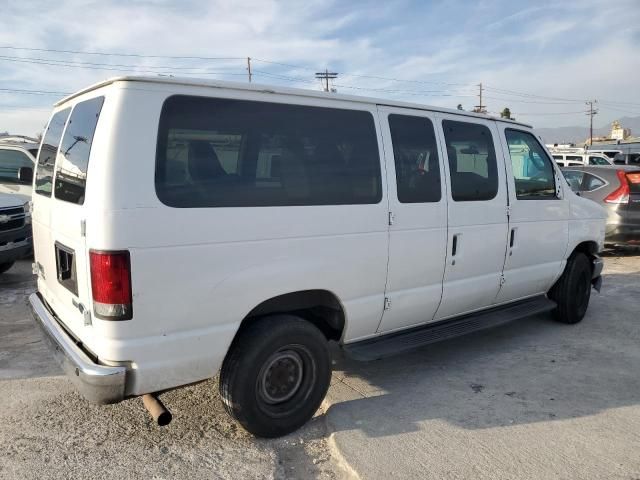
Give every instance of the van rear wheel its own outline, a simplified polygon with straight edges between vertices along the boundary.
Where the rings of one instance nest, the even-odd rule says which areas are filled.
[[[0,263],[0,274],[4,273],[10,269],[14,264],[16,262],[6,262],[4,263]]]
[[[549,298],[553,300],[557,303],[556,309],[552,312],[555,319],[560,322],[570,324],[574,324],[580,322],[586,313],[590,298],[591,288],[591,266],[588,258],[584,253],[576,252],[568,260],[564,272],[548,293]]]
[[[219,385],[221,395],[226,411],[254,436],[270,438],[285,435],[294,431],[306,423],[318,409],[328,389],[331,376],[331,363],[326,339],[318,328],[301,318],[290,315],[274,315],[260,320],[242,331],[234,342],[222,366]]]

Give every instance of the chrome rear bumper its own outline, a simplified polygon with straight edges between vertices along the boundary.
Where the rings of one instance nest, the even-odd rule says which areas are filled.
[[[29,301],[36,323],[40,326],[56,360],[81,394],[92,403],[103,404],[117,403],[124,399],[126,376],[126,367],[121,367],[100,365],[96,363],[77,345],[75,340],[65,331],[38,294],[34,293],[29,296]]]

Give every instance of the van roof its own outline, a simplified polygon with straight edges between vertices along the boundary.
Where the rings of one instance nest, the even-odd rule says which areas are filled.
[[[496,120],[532,128],[531,125],[520,122],[477,113],[413,103],[368,97],[342,94],[295,88],[252,83],[245,83],[203,79],[178,77],[142,76],[117,76],[92,85],[70,95],[55,103],[56,107],[80,95],[116,82],[135,82],[178,85],[264,92],[305,97],[321,98],[329,100],[337,100],[353,102],[374,104],[386,106],[392,106],[422,110],[427,110],[486,119]]]

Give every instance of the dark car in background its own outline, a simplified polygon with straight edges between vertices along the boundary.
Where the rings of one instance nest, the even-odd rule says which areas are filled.
[[[619,153],[614,156],[613,161],[615,165],[629,165],[636,166],[640,169],[640,152],[635,152],[633,153]]]
[[[572,189],[584,197],[595,201],[605,207],[608,212],[605,240],[606,244],[613,245],[640,245],[640,166],[618,165],[616,166],[576,166],[560,168]]]

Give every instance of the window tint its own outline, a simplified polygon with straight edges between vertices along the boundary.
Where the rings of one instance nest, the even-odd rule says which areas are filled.
[[[33,163],[26,154],[17,150],[0,149],[0,182],[4,183],[27,184],[31,182],[21,182],[18,177],[19,169],[25,167],[33,169]]]
[[[582,163],[584,163],[583,157],[581,156],[570,155],[566,155],[566,160],[569,161],[576,161]]]
[[[532,134],[520,130],[506,129],[505,134],[509,149],[517,199],[525,200],[532,199],[543,199],[556,198],[555,175],[553,167],[543,148]]]
[[[157,153],[156,188],[159,199],[167,205],[177,207],[220,207],[361,204],[378,203],[381,199],[381,174],[376,132],[372,115],[368,112],[248,101],[180,96],[173,96],[165,101],[161,114]]]
[[[61,200],[78,204],[84,203],[87,171],[92,142],[100,112],[104,101],[104,97],[98,97],[93,99],[78,103],[73,109],[58,154],[58,159],[56,164],[55,197]]]
[[[474,201],[489,200],[497,196],[498,186],[498,179],[495,150],[490,130],[484,125],[457,121],[443,120],[443,127],[444,131],[451,178],[451,190],[453,201]]]
[[[573,191],[581,191],[582,189],[583,172],[576,171],[572,170],[563,170],[562,172],[569,185]]]
[[[38,156],[38,164],[36,173],[35,188],[36,193],[48,196],[52,193],[53,172],[57,150],[60,143],[64,127],[70,112],[70,107],[58,112],[53,116],[45,133],[43,143]]]
[[[428,118],[393,114],[388,117],[393,147],[396,175],[398,200],[403,203],[438,202],[441,198],[440,174],[436,140],[432,122]]]
[[[590,156],[589,159],[589,165],[610,165],[610,164],[605,158],[597,156]]]
[[[591,174],[585,173],[582,185],[583,185],[582,189],[585,191],[592,191],[606,184],[604,181],[598,177]]]
[[[556,160],[563,160],[563,156],[561,155],[553,155],[553,158]]]

